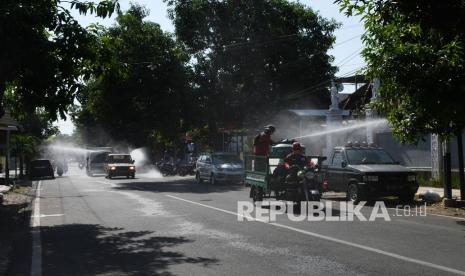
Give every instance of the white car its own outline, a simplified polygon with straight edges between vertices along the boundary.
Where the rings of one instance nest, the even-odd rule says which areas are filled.
[[[210,184],[214,185],[220,182],[223,183],[243,183],[245,174],[243,161],[236,155],[231,153],[207,153],[205,154],[201,154],[197,160],[196,165],[196,179],[198,183],[202,183],[205,180],[209,181]]]

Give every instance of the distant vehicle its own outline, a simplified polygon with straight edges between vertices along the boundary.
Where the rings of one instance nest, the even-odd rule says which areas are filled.
[[[356,203],[365,200],[369,200],[375,197],[390,196],[397,196],[403,201],[407,202],[412,200],[419,187],[416,181],[416,173],[393,160],[391,156],[383,149],[378,147],[347,144],[346,146],[340,147],[335,147],[328,161],[325,178],[327,182],[327,190],[347,192],[347,199]]]
[[[56,171],[59,176],[61,176],[68,171],[68,166],[67,161],[63,159],[64,160],[57,161],[56,164]]]
[[[88,176],[94,176],[94,174],[105,174],[105,166],[107,158],[107,156],[113,152],[112,148],[110,147],[89,147],[87,148],[86,161],[86,172]]]
[[[47,177],[53,179],[55,178],[54,174],[54,170],[50,161],[51,160],[47,160],[44,159],[40,160],[34,160],[30,162],[30,164],[29,169],[30,167],[29,174],[31,179],[41,178],[45,178]]]
[[[135,178],[135,174],[136,168],[130,154],[108,154],[105,167],[106,175],[109,178],[120,176],[125,176],[128,178]]]
[[[244,170],[243,161],[239,159],[237,155],[230,153],[207,153],[199,156],[196,163],[196,181],[201,184],[204,180],[208,180],[210,184],[214,185],[220,182],[240,183],[244,181],[245,172]]]

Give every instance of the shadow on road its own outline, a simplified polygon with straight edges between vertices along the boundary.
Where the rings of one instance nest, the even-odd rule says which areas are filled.
[[[106,228],[98,225],[80,224],[70,224],[61,226],[41,227],[42,244],[43,275],[93,275],[100,274],[117,275],[121,274],[128,275],[171,275],[168,266],[184,264],[194,264],[204,266],[212,265],[217,263],[217,259],[187,256],[168,248],[193,241],[182,237],[175,237],[157,236],[155,232],[147,231],[128,232],[120,228]]]
[[[162,179],[152,182],[134,182],[116,183],[119,186],[112,188],[118,190],[134,190],[141,191],[162,192],[185,193],[198,193],[202,194],[213,193],[217,193],[233,191],[237,191],[245,189],[244,185],[236,184],[223,184],[214,186],[207,183],[201,184],[197,183],[191,179],[182,179],[173,181],[173,180],[166,181]]]
[[[21,203],[17,204],[0,205],[0,275],[27,275],[30,270],[30,244],[29,221],[31,211],[30,211],[28,203]]]

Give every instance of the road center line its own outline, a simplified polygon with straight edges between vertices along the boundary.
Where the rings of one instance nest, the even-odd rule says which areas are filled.
[[[238,213],[226,210],[208,205],[185,199],[171,195],[165,195],[168,197],[196,205],[211,209],[255,221],[264,223],[273,226],[280,228],[286,229],[310,236],[345,245],[357,248],[387,256],[407,262],[413,263],[425,266],[439,270],[447,272],[454,273],[460,275],[465,275],[465,271],[463,271],[448,267],[404,256],[368,246],[363,245],[347,241],[332,237],[301,229],[293,227],[278,223],[268,222],[239,214]]]
[[[117,185],[113,183],[104,181],[92,181],[92,182],[104,184],[110,185],[112,187],[117,187]]]
[[[40,221],[40,191],[41,181],[37,181],[36,194],[34,200],[32,213],[31,220],[32,244],[32,249],[31,270],[31,276],[42,276],[42,251],[41,244]]]

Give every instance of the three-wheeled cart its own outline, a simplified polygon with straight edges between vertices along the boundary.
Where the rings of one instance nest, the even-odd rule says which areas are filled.
[[[282,142],[272,147],[269,157],[263,156],[249,155],[245,157],[245,183],[250,186],[250,197],[255,202],[261,201],[265,198],[275,198],[276,200],[293,201],[295,208],[300,209],[300,203],[303,201],[319,201],[321,197],[321,192],[322,176],[319,170],[321,163],[327,158],[322,156],[307,156],[308,166],[304,168],[299,168],[297,172],[294,172],[296,177],[291,177],[292,169],[285,164],[284,159],[292,150],[292,144],[289,142]],[[305,147],[302,149],[305,154]]]

